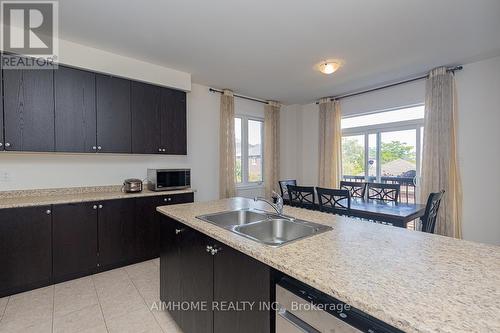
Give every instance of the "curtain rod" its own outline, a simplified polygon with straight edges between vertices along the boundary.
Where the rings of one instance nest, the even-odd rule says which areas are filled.
[[[408,83],[416,81],[427,78],[429,74],[425,74],[427,75],[424,75],[396,82],[381,86],[365,90],[345,94],[334,97],[328,97],[331,101],[338,100],[349,97],[351,97],[379,90],[388,88],[402,84]],[[447,68],[447,71],[450,72],[454,73],[455,71],[459,71],[463,69],[463,65],[460,65],[456,66]],[[315,104],[319,104],[318,100]]]
[[[244,96],[236,94],[233,93],[234,98],[235,97],[261,103],[266,104],[268,104],[268,101],[263,100],[255,98]],[[216,89],[212,88],[209,88],[210,93],[211,92],[223,94],[224,92],[221,90]]]

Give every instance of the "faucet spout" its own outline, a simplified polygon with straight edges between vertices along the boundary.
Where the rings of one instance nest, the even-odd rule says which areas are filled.
[[[283,214],[283,200],[281,196],[277,193],[273,191],[273,195],[277,197],[277,200],[276,204],[275,204],[267,199],[265,198],[259,197],[255,197],[254,200],[255,202],[260,201],[266,202],[268,204],[276,211],[278,215],[282,216]]]

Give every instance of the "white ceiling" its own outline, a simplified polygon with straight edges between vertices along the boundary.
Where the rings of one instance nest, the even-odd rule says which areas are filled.
[[[275,99],[288,104],[309,102],[318,98],[364,88],[422,73],[435,66],[458,64],[500,54],[500,0],[494,0],[280,0],[134,0],[60,0],[60,38],[192,73],[193,82],[209,85],[218,88],[230,88],[241,94],[268,99]],[[326,58],[342,58],[346,64],[336,73],[328,77],[313,70],[313,65]]]

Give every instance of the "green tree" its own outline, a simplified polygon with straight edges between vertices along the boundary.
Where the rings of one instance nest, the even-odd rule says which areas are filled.
[[[381,143],[381,160],[382,164],[383,164],[399,159],[401,159],[415,163],[416,161],[416,155],[413,147],[403,142],[397,141],[392,141],[388,143]]]
[[[342,159],[343,175],[359,175],[364,173],[364,147],[358,143],[359,142],[355,139],[344,138],[342,144]]]
[[[348,137],[344,137],[342,141],[342,157],[343,175],[364,175],[364,145],[361,145],[356,139],[352,139]],[[413,147],[403,142],[396,141],[385,143],[381,143],[381,162],[384,164],[399,159],[406,160],[415,163],[416,159],[416,155]],[[376,149],[372,147],[370,152],[370,156],[376,156]]]

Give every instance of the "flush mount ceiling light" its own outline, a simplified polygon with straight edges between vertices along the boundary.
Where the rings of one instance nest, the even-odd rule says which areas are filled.
[[[317,67],[320,72],[324,74],[331,74],[338,70],[341,66],[341,62],[337,60],[326,60],[328,61],[324,61],[318,64]]]

